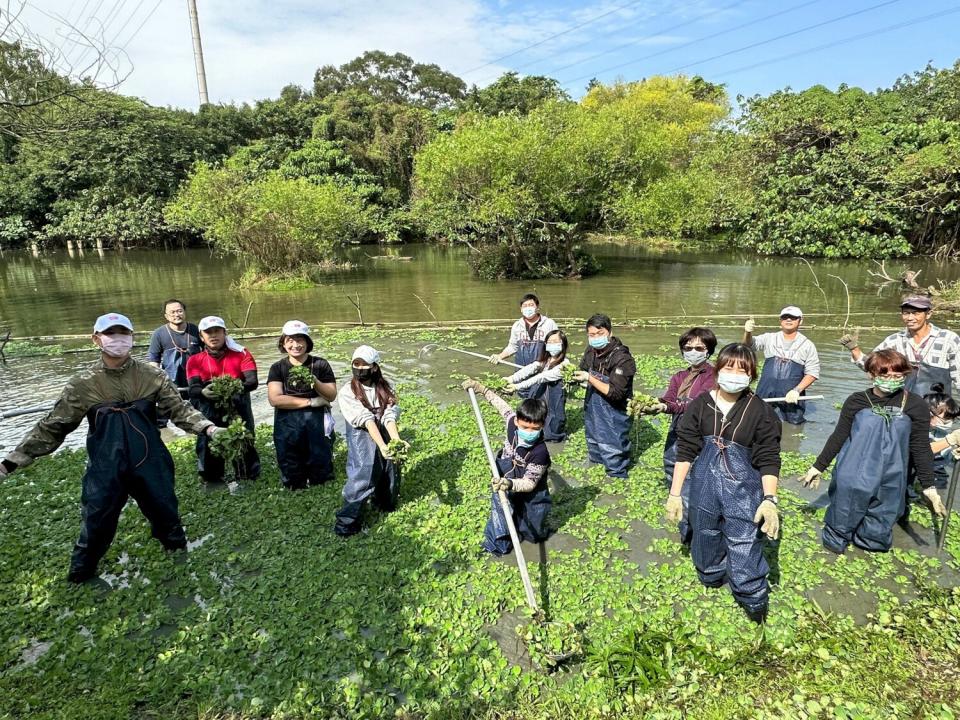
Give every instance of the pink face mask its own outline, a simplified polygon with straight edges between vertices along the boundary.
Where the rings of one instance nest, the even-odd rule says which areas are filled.
[[[133,335],[126,335],[118,334],[116,335],[100,335],[100,346],[102,351],[109,356],[117,358],[122,358],[129,354],[133,346]]]

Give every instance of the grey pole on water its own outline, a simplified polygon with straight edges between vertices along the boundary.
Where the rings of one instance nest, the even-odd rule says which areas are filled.
[[[960,461],[955,460],[950,479],[945,506],[946,513],[942,521],[937,546],[938,554],[942,552],[945,546],[945,541],[957,491],[958,481],[958,477],[960,477]]]
[[[196,0],[187,0],[188,8],[190,19],[195,61],[200,103],[202,105],[209,103],[205,70],[201,40]]]
[[[497,494],[513,545],[514,553],[523,582],[527,601],[533,611],[537,612],[538,608],[533,588],[521,548],[520,541],[512,516],[509,501],[504,490],[499,490]],[[500,473],[497,467],[475,392],[472,388],[467,390],[474,411],[493,478],[500,478]]]

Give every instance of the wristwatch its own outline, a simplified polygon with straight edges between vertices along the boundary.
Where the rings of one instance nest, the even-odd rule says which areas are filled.
[[[762,500],[771,502],[775,505],[778,505],[778,499],[777,495],[773,494],[768,494],[763,496]]]

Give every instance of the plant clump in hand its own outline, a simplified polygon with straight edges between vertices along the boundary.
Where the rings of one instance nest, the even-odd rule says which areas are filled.
[[[213,402],[217,408],[226,413],[231,413],[234,407],[233,402],[243,391],[243,384],[239,379],[229,375],[221,375],[211,380],[209,388],[215,397]]]
[[[391,439],[387,445],[387,450],[395,464],[399,465],[403,465],[407,462],[409,451],[409,445],[401,439]]]
[[[287,381],[288,388],[296,392],[307,392],[313,388],[315,379],[313,374],[308,367],[301,365],[292,368],[289,373]]]
[[[223,459],[228,471],[236,466],[243,458],[253,438],[242,419],[236,418],[228,426],[224,432],[217,433],[210,441],[210,451],[215,455]]]
[[[569,363],[562,366],[561,371],[561,375],[562,381],[566,384],[572,384],[577,381],[573,378],[578,371],[577,367],[573,363]]]
[[[635,393],[632,398],[628,401],[627,412],[630,417],[636,418],[643,414],[644,410],[652,406],[659,404],[660,401],[656,398],[642,393]]]

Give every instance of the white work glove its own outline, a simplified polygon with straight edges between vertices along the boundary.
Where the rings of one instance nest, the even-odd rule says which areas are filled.
[[[654,403],[641,409],[641,414],[650,415],[654,415],[666,412],[668,408],[667,409],[667,405],[661,402],[657,402],[659,403]]]
[[[512,490],[512,481],[507,478],[501,477],[492,480],[491,485],[492,489],[495,493],[501,491],[508,492]]]
[[[845,333],[840,339],[839,341],[842,346],[849,351],[859,348],[859,343],[858,330],[855,330],[849,333]]]
[[[209,386],[202,388],[201,392],[202,396],[208,399],[212,400],[216,398],[217,396]]]
[[[791,404],[799,404],[800,392],[796,389],[792,389],[786,393],[785,398],[786,403]]]
[[[750,317],[744,324],[743,328],[745,333],[751,334],[754,332],[756,325],[754,318]]]
[[[206,433],[209,438],[212,438],[216,435],[222,432],[226,432],[227,428],[221,427],[215,425],[211,425],[206,428]]]
[[[578,370],[573,376],[574,381],[580,383],[587,382],[589,378],[589,373],[586,371]]]
[[[949,443],[950,447],[955,449],[960,448],[960,430],[955,430],[948,434],[944,439]]]
[[[801,479],[802,486],[815,490],[819,488],[822,473],[814,467],[811,467]]]
[[[776,504],[769,500],[763,500],[756,511],[754,518],[754,523],[760,523],[760,530],[772,540],[777,540],[779,533],[779,516]]]
[[[922,491],[925,497],[929,503],[933,511],[938,517],[943,518],[946,516],[947,512],[946,508],[935,487],[930,487]]]
[[[512,383],[508,383],[504,388],[504,392],[507,394],[513,394],[517,392],[517,386]]]
[[[329,406],[330,402],[326,398],[318,396],[319,397],[310,398],[309,403],[309,408],[319,408]]]
[[[665,516],[668,522],[677,524],[682,520],[683,512],[683,507],[682,496],[670,494],[668,497],[665,508]]]
[[[493,354],[489,356],[488,361],[492,364],[497,364],[499,363],[501,359],[499,354],[497,353],[498,354]]]

